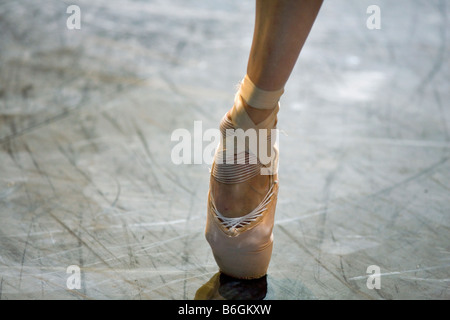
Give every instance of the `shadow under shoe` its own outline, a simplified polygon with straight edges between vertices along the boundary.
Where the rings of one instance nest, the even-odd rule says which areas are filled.
[[[267,291],[267,275],[257,279],[239,279],[223,274],[225,273],[217,272],[210,280],[197,290],[194,300],[262,300],[266,297]]]

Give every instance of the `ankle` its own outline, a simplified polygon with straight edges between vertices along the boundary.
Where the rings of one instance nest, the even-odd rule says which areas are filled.
[[[245,100],[241,99],[242,103],[243,106],[249,117],[253,122],[256,125],[263,121],[268,117],[270,116],[273,111],[273,109],[258,109],[251,106],[246,103]],[[228,119],[231,120],[231,113],[232,109],[231,108],[227,114]],[[274,108],[276,107],[275,105]]]
[[[238,92],[235,97],[235,104],[239,103],[254,125],[258,125],[272,115],[274,109],[278,107],[280,98],[284,91],[284,88],[278,89],[273,91],[269,91],[258,88],[247,75],[246,75],[242,81]]]
[[[263,121],[269,116],[270,116],[273,111],[273,109],[258,109],[251,106],[247,104],[247,103],[243,98],[242,100],[243,106],[250,118],[256,125]],[[275,104],[274,109],[276,106]]]

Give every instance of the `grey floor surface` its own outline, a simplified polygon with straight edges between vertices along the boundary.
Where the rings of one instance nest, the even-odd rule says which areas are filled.
[[[237,82],[244,76],[253,30],[254,1],[145,0],[58,1],[0,1],[0,299],[191,299],[217,296],[204,288],[217,279],[217,267],[204,236],[209,163],[174,165],[171,156],[173,131],[183,127],[193,134],[195,121],[201,121],[202,129],[217,128],[220,118],[231,106]],[[275,244],[267,279],[266,299],[450,299],[450,191],[449,1],[350,1],[338,0],[325,2],[285,90],[279,119],[280,139],[280,190],[274,230]],[[68,30],[66,8],[73,3],[81,8],[81,30]],[[381,29],[367,29],[367,7],[374,3],[380,7]],[[68,266],[80,266],[80,289],[70,289]],[[366,268],[374,265],[380,267],[380,289],[370,289],[371,275]]]

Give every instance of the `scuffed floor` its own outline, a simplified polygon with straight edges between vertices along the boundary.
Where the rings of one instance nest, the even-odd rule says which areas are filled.
[[[2,1],[0,10],[0,299],[187,299],[217,297],[218,270],[204,235],[207,193],[209,178],[208,163],[176,165],[171,161],[172,131],[182,127],[194,133],[194,121],[201,121],[203,130],[216,128],[221,117],[231,106],[236,83],[244,76],[253,28],[253,1],[145,0],[127,1]],[[326,0],[284,93],[280,115],[280,191],[274,231],[274,251],[265,286],[258,285],[266,299],[450,299],[450,189],[449,30],[449,4],[445,1],[335,1]],[[67,5],[76,3],[81,9],[81,30],[67,30]],[[368,30],[366,8],[373,3],[381,8],[381,30]],[[369,289],[367,267],[377,265],[381,274],[380,289]],[[80,289],[68,289],[68,266],[80,266]],[[255,286],[240,292],[249,297]]]

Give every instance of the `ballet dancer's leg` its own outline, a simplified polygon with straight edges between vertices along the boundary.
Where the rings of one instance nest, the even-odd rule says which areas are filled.
[[[278,148],[274,143],[275,139],[270,134],[276,126],[280,97],[319,10],[323,0],[257,0],[254,36],[246,74],[235,97],[234,105],[221,122],[222,139],[216,154],[211,173],[207,220],[205,233],[219,267],[222,272],[233,277],[249,279],[262,277],[266,274],[272,253],[274,216],[278,192],[278,175],[276,170],[278,161]],[[247,142],[246,138],[235,133],[243,132],[256,134],[257,143]],[[260,147],[266,144],[270,153],[270,163],[265,162],[265,157]],[[245,151],[228,144],[236,139],[245,146]]]
[[[257,0],[253,40],[247,66],[247,75],[258,88],[269,91],[274,91],[284,87],[289,77],[321,6],[323,0]],[[225,184],[211,178],[211,191],[213,195],[218,209],[224,216],[233,217],[242,216],[256,207],[266,194],[268,187],[268,176],[260,175],[240,184]],[[264,120],[273,112],[269,109],[258,109],[250,106],[243,100],[244,107],[252,121],[257,124]]]

